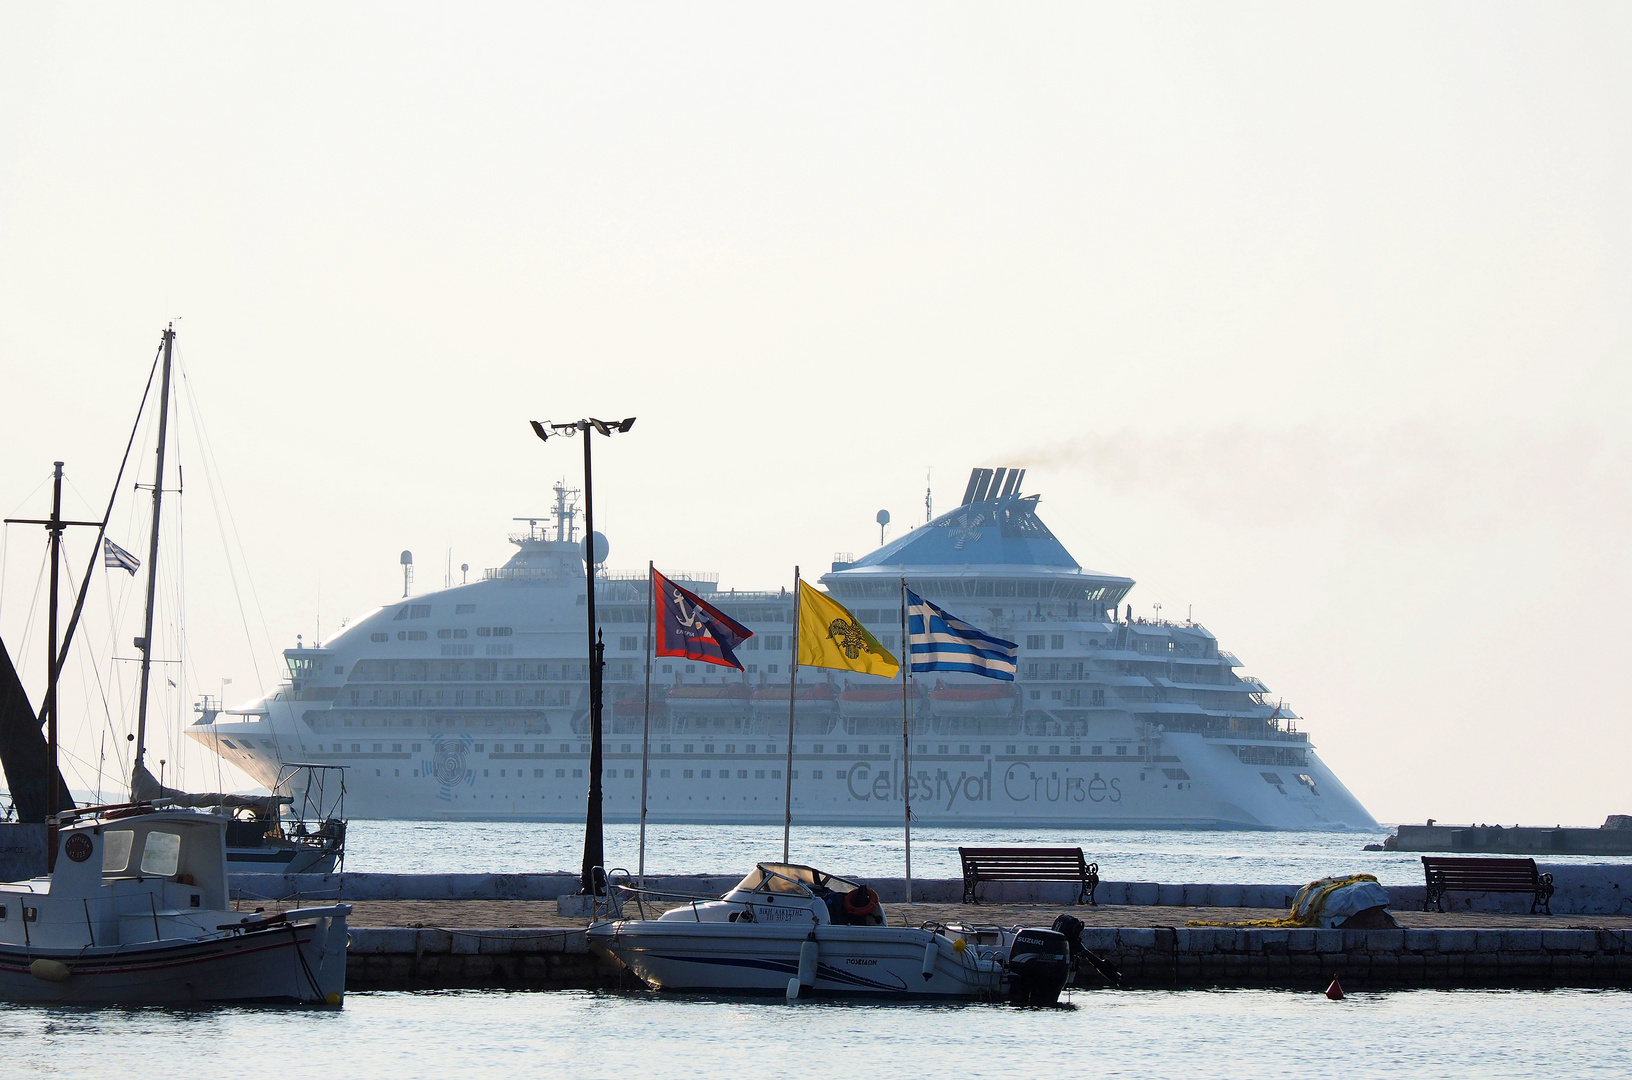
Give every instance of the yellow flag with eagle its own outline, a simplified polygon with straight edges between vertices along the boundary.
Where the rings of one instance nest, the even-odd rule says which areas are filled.
[[[831,598],[801,580],[799,586],[798,663],[803,666],[840,669],[892,678],[899,672],[899,663],[851,613]]]

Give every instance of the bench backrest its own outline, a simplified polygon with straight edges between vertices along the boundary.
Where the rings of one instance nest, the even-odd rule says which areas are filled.
[[[1532,890],[1540,880],[1535,860],[1528,858],[1461,858],[1422,856],[1422,863],[1429,879],[1453,889],[1472,891],[1498,891],[1503,889]]]
[[[1025,847],[989,848],[959,847],[965,877],[971,875],[988,880],[1046,880],[1055,877],[1066,880],[1075,880],[1087,875],[1087,864],[1081,847]]]

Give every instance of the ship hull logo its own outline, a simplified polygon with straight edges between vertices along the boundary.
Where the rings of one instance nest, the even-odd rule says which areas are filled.
[[[433,758],[422,762],[422,774],[433,776],[438,784],[438,798],[444,801],[452,801],[454,789],[460,786],[470,786],[474,783],[475,771],[467,766],[467,760],[473,744],[472,738],[467,734],[454,737],[439,737],[433,744]]]
[[[962,551],[969,542],[978,542],[983,538],[979,528],[985,519],[985,514],[977,514],[972,517],[967,514],[960,514],[958,518],[958,527],[951,530],[951,538],[954,549]]]

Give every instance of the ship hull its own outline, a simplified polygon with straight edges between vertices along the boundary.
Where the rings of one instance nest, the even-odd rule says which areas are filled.
[[[997,736],[1020,740],[1010,743],[939,744],[931,733],[910,761],[912,818],[925,826],[1204,829],[1376,830],[1380,826],[1306,743],[1228,741],[1201,735],[1168,733],[1155,745],[1096,743],[1067,736]],[[294,750],[313,762],[347,766],[348,816],[363,819],[581,821],[586,789],[587,740],[516,731],[508,734],[385,743],[334,752],[308,741]],[[786,742],[702,741],[702,736],[654,736],[649,762],[648,822],[780,823],[784,817]],[[842,825],[894,825],[903,815],[899,731],[892,740],[837,743],[831,731],[820,744],[802,734],[796,743],[793,815],[802,822]],[[604,814],[609,822],[639,821],[641,747],[638,736],[609,738],[605,749]],[[238,741],[287,743],[299,735],[293,710],[274,702],[263,721],[236,725]]]

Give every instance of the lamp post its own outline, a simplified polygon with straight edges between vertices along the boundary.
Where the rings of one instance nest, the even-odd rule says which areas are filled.
[[[599,896],[605,892],[602,775],[603,771],[602,680],[604,665],[604,644],[599,637],[596,624],[592,470],[591,459],[592,431],[607,436],[615,432],[628,432],[636,419],[631,417],[609,422],[591,418],[565,423],[530,421],[531,428],[541,441],[556,436],[582,435],[584,451],[586,610],[588,637],[588,671],[590,702],[590,780],[587,801],[584,848],[579,894]]]

